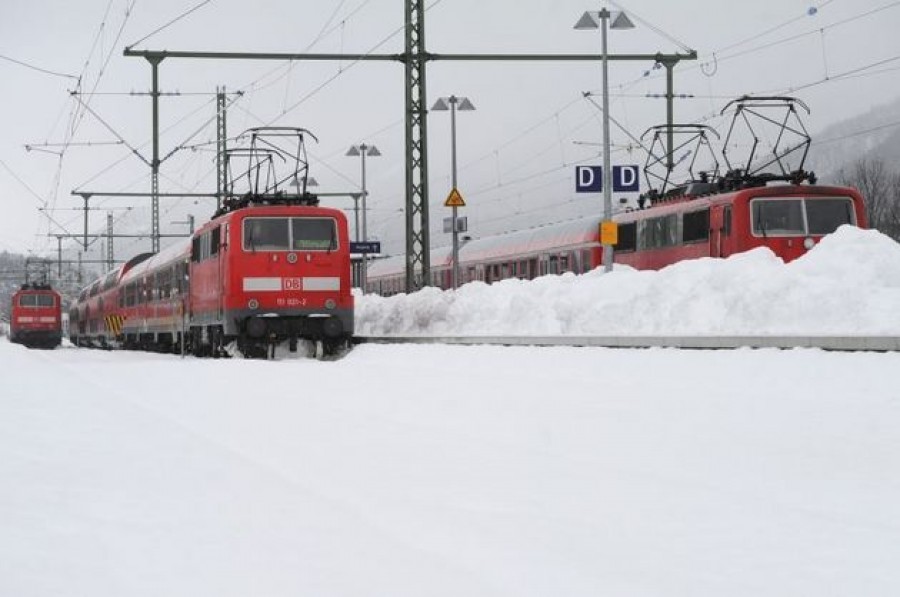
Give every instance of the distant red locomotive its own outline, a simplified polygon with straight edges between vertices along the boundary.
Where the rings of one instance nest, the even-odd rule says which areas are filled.
[[[704,257],[724,257],[765,245],[786,262],[805,254],[824,236],[843,224],[866,227],[865,209],[862,196],[853,188],[803,185],[783,185],[749,188],[726,193],[699,195],[706,187],[695,185],[684,189],[683,195],[662,201],[651,208],[620,213],[613,218],[618,224],[618,242],[615,247],[615,262],[629,265],[637,269],[658,269],[683,260]],[[601,265],[602,253],[599,237],[600,216],[594,216],[491,237],[471,240],[460,249],[460,283],[477,280],[489,283],[508,278],[532,279],[542,275],[567,272],[584,273]],[[369,291],[387,295],[405,291],[405,257],[400,256],[372,262],[368,271]],[[432,284],[442,288],[451,288],[451,260],[449,248],[432,250]]]
[[[70,337],[79,345],[185,351],[201,356],[224,356],[238,350],[246,356],[264,356],[285,340],[293,352],[299,340],[313,341],[317,356],[332,354],[347,344],[354,331],[353,303],[347,219],[340,210],[318,206],[318,198],[305,192],[305,177],[293,180],[302,180],[302,188],[292,194],[280,191],[276,183],[240,196],[232,194],[223,203],[223,208],[188,240],[177,243],[156,254],[139,255],[84,289],[70,313]]]
[[[801,257],[825,236],[844,224],[867,227],[864,199],[855,188],[815,185],[815,176],[800,169],[787,171],[782,163],[790,153],[804,152],[810,141],[804,130],[799,143],[783,149],[776,146],[773,159],[757,168],[732,168],[725,176],[703,174],[664,192],[650,192],[640,199],[638,209],[624,209],[613,216],[618,231],[613,260],[640,269],[658,269],[683,260],[704,257],[723,257],[765,246],[786,262]],[[509,278],[532,279],[539,276],[567,272],[583,273],[602,265],[602,250],[598,233],[602,218],[598,215],[466,242],[460,250],[460,283],[478,280],[488,283]],[[368,270],[369,291],[387,295],[405,291],[405,256],[373,261]],[[450,248],[432,249],[431,284],[443,288],[452,287]],[[791,98],[743,98],[735,103],[742,118],[752,111],[776,107],[794,113],[797,102]],[[703,127],[682,125],[703,146],[706,142]],[[773,164],[782,171],[772,175],[758,170]],[[653,157],[647,164],[659,163],[665,157]],[[790,132],[803,131],[795,125]],[[663,189],[670,173],[666,172]]]
[[[10,341],[30,347],[41,348],[53,348],[61,344],[62,334],[62,324],[61,295],[46,284],[32,284],[24,284],[12,297],[12,305],[10,321]]]

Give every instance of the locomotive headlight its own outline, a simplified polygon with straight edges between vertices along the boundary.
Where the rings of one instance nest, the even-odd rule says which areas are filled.
[[[259,305],[258,301],[255,299],[250,299],[248,302],[248,307],[250,310],[254,310],[258,309]]]
[[[325,302],[325,307],[328,309],[333,309],[336,307],[336,303],[334,299],[327,299]]]
[[[815,246],[815,242],[813,238],[809,237],[806,237],[803,242],[804,247],[808,250],[810,250]]]

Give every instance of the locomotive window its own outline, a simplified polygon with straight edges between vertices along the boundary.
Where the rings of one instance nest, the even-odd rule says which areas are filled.
[[[731,232],[732,209],[731,205],[727,205],[724,209],[723,218],[723,225],[722,234],[725,236],[729,236]]]
[[[805,227],[803,213],[803,202],[799,199],[788,199],[766,200],[758,199],[751,202],[753,225],[752,230],[755,235],[766,237],[771,235],[784,236],[805,234]]]
[[[805,201],[807,215],[809,234],[820,235],[828,234],[835,231],[841,224],[855,224],[852,204],[849,199],[843,198],[814,198]]]
[[[291,250],[337,250],[337,236],[335,219],[327,218],[291,218]]]
[[[635,222],[620,224],[618,228],[618,241],[614,248],[618,252],[625,252],[634,251],[636,248],[636,236],[637,226]]]
[[[210,255],[213,256],[217,255],[219,251],[220,241],[220,227],[217,227],[212,230],[210,238]]]
[[[246,218],[243,223],[243,249],[249,251],[282,251],[289,250],[289,236],[290,230],[287,218]]]
[[[685,213],[683,216],[683,242],[686,243],[705,241],[709,238],[709,209]]]
[[[30,294],[21,295],[18,300],[18,306],[23,307],[35,308],[38,307],[51,307],[55,306],[55,300],[53,295],[39,294],[40,295]]]

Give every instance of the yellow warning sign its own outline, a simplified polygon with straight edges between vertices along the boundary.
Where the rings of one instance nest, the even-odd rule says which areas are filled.
[[[458,190],[454,187],[451,191],[444,203],[445,207],[465,207],[465,203],[461,195]]]
[[[618,242],[618,227],[616,222],[612,221],[603,221],[600,225],[600,242],[604,245],[616,245]]]

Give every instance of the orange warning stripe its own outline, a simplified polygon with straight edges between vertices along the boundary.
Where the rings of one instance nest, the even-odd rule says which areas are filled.
[[[105,317],[105,322],[107,331],[112,333],[113,336],[117,336],[121,334],[125,319],[125,317],[118,315],[109,315]]]

